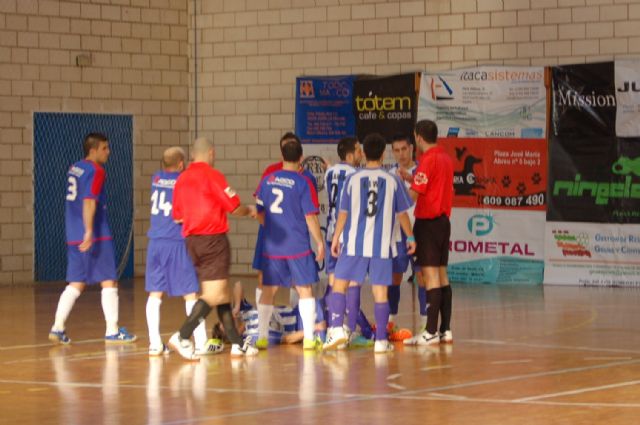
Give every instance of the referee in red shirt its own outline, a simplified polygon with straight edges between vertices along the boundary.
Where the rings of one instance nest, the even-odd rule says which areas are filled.
[[[223,174],[213,168],[215,153],[213,142],[206,138],[197,138],[192,147],[193,162],[179,177],[174,188],[173,203],[173,219],[183,224],[182,232],[186,239],[186,246],[195,268],[202,287],[202,294],[194,306],[191,313],[182,326],[169,340],[169,345],[187,360],[197,360],[190,339],[194,330],[216,305],[218,316],[232,345],[231,355],[255,355],[258,351],[247,342],[243,342],[236,330],[233,319],[227,282],[230,266],[230,245],[226,234],[229,229],[227,218],[228,213],[238,216],[257,216],[255,207],[241,205],[239,197],[229,186]]]
[[[452,293],[447,272],[451,227],[449,219],[451,213],[453,197],[453,165],[450,157],[437,143],[438,130],[436,124],[429,120],[422,120],[416,123],[415,138],[418,149],[422,152],[410,191],[411,197],[416,201],[414,233],[417,244],[416,252],[417,262],[421,269],[427,285],[427,329],[415,339],[414,343],[421,345],[429,345],[453,341],[450,325],[452,306]],[[442,318],[438,334],[438,317],[440,313]]]

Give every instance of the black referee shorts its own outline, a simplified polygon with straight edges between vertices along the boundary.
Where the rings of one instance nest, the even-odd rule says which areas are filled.
[[[414,226],[414,235],[416,239],[417,246],[416,251],[417,264],[422,267],[432,267],[447,266],[449,254],[449,246],[451,231],[451,227],[449,219],[445,214],[441,216],[433,219],[424,219],[416,218]]]

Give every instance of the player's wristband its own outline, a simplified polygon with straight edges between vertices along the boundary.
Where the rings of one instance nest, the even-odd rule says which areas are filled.
[[[414,236],[408,236],[407,238],[407,242],[412,243],[410,242],[414,242],[416,241]]]

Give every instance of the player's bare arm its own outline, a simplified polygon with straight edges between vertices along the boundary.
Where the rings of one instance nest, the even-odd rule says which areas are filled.
[[[308,229],[312,237],[316,243],[316,261],[323,261],[325,254],[325,249],[317,214],[309,214],[305,216]]]
[[[230,213],[233,214],[231,215],[244,217],[248,216],[252,218],[257,218],[257,211],[255,206],[251,205],[240,205]]]
[[[93,229],[94,219],[96,211],[97,205],[97,201],[94,199],[84,199],[83,204],[83,222],[85,230],[82,243],[79,245],[79,249],[81,252],[85,252],[89,250],[92,244],[93,234]]]
[[[407,253],[412,256],[415,253],[416,245],[415,239],[408,214],[404,212],[397,214],[397,218],[403,231],[407,237]]]
[[[331,246],[331,253],[333,257],[338,257],[340,253],[340,245],[339,241],[345,225],[348,215],[347,211],[340,211],[337,219],[336,226]]]

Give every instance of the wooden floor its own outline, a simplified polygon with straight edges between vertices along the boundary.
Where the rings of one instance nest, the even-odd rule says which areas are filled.
[[[308,424],[538,424],[637,424],[640,420],[640,290],[557,287],[454,285],[454,346],[426,349],[397,347],[391,355],[374,355],[370,348],[333,353],[303,353],[300,346],[279,346],[250,359],[232,360],[227,352],[191,365],[174,354],[164,358],[148,358],[143,284],[140,280],[120,290],[120,322],[141,337],[135,345],[106,347],[102,340],[104,325],[98,291],[88,291],[79,299],[66,328],[74,343],[68,347],[49,345],[47,335],[62,285],[41,285],[25,288],[0,287],[0,423],[5,424]],[[183,320],[183,302],[173,299],[163,302],[162,332],[169,333]],[[403,286],[400,325],[413,327],[410,285]],[[363,296],[365,312],[371,312],[371,296]]]

